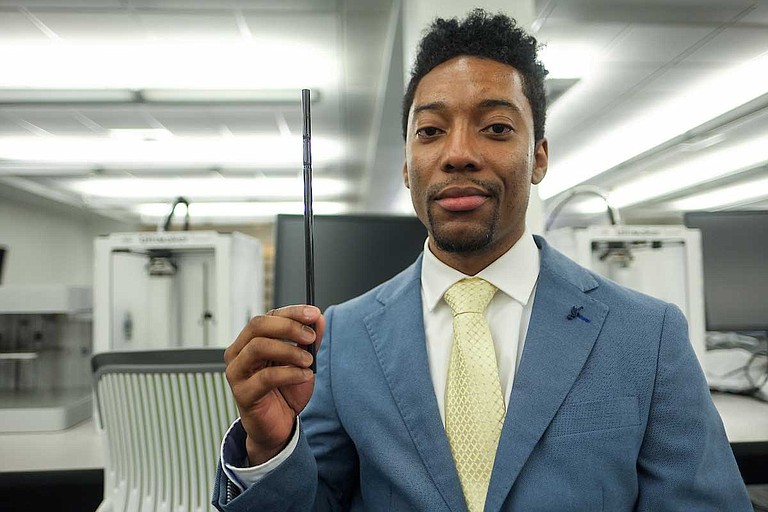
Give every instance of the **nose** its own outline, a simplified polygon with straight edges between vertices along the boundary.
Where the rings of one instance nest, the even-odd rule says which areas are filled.
[[[445,143],[443,148],[442,163],[441,167],[444,172],[469,171],[475,171],[479,169],[481,161],[475,139],[472,135],[471,130],[463,127],[456,127],[448,132],[444,137]]]

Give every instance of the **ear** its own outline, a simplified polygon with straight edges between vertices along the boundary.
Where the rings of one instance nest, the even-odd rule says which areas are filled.
[[[402,170],[404,183],[406,187],[406,188],[410,189],[409,177],[408,173],[407,162],[404,161]]]
[[[546,174],[548,166],[548,142],[546,138],[543,138],[536,143],[534,151],[534,169],[533,167],[531,182],[535,185],[539,184],[543,179]]]

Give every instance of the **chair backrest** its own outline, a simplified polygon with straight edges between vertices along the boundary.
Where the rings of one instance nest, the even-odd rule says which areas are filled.
[[[98,511],[191,512],[212,510],[210,502],[221,441],[227,429],[238,413],[224,376],[223,349],[193,349],[132,352],[116,352],[97,354],[91,359],[100,426],[105,434],[105,453],[104,500]]]

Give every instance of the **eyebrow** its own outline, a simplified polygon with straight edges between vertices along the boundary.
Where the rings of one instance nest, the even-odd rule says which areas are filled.
[[[487,99],[480,102],[478,106],[484,109],[489,109],[493,108],[500,107],[506,108],[514,111],[519,114],[522,114],[520,107],[514,103],[508,100],[500,99]]]
[[[522,114],[521,108],[509,100],[501,99],[484,99],[477,106],[482,109],[490,109],[500,107],[506,108],[512,110],[518,114]],[[442,101],[436,101],[415,106],[413,111],[414,116],[425,111],[438,111],[447,109],[447,104]]]
[[[414,116],[422,112],[427,111],[434,111],[445,110],[447,107],[446,103],[441,101],[436,101],[438,102],[433,102],[419,105],[414,107],[413,112]]]

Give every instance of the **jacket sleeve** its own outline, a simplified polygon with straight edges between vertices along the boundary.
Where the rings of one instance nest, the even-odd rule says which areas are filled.
[[[230,482],[219,465],[211,504],[223,512],[240,512],[262,510],[278,512],[334,511],[347,510],[358,485],[357,453],[338,418],[333,396],[331,361],[334,307],[330,307],[325,314],[326,328],[321,347],[317,355],[317,371],[314,391],[311,400],[300,416],[301,427],[298,445],[290,457],[256,484],[239,493],[237,486]]]
[[[638,460],[638,477],[639,493],[636,508],[637,512],[664,511],[719,511],[745,512],[753,511],[745,486],[741,478],[720,417],[711,399],[706,380],[688,338],[687,324],[680,310],[670,304],[666,311],[660,340],[655,380],[646,431]]]

